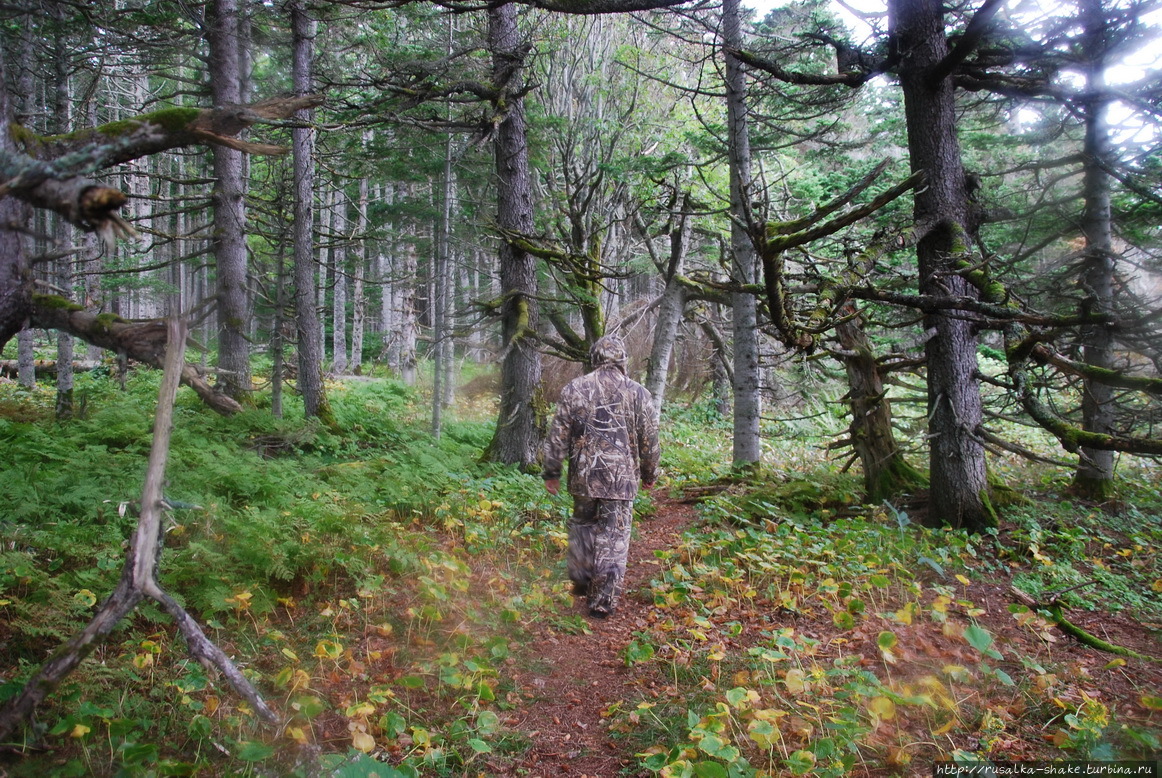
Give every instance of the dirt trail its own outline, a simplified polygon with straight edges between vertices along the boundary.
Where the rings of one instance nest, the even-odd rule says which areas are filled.
[[[645,606],[653,600],[643,588],[657,572],[654,550],[673,547],[680,533],[694,521],[694,512],[691,506],[659,498],[656,513],[650,520],[637,520],[636,535],[630,547],[625,596],[617,612],[609,620],[586,618],[591,634],[562,633],[547,623],[534,628],[532,641],[525,647],[522,667],[515,675],[518,693],[527,699],[508,726],[526,734],[533,745],[516,766],[533,778],[551,778],[562,775],[595,778],[613,778],[635,760],[632,754],[623,754],[609,737],[603,712],[615,702],[628,696],[634,679],[620,655],[636,630],[644,628]],[[587,612],[583,598],[575,598],[572,612],[584,616]]]

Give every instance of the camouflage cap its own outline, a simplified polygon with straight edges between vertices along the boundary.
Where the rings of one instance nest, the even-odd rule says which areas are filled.
[[[590,362],[593,369],[606,366],[613,366],[619,369],[623,374],[627,372],[628,354],[623,340],[617,334],[609,334],[598,339],[590,349]]]

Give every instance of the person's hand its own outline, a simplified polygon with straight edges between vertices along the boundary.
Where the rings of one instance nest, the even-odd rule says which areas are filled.
[[[553,495],[557,495],[559,491],[559,479],[545,479],[544,482],[545,487],[548,492]]]

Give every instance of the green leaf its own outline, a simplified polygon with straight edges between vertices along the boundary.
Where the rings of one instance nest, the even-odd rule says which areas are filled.
[[[893,648],[897,645],[898,640],[896,635],[889,631],[881,631],[877,638],[877,645],[882,650],[889,650]]]
[[[706,734],[698,743],[698,747],[710,756],[718,756],[722,750],[726,745],[723,740],[716,735],[710,734]]]
[[[268,745],[257,741],[245,741],[238,744],[237,758],[250,762],[257,762],[265,760],[275,753],[274,747]]]
[[[994,669],[993,674],[1006,686],[1012,687],[1016,684],[1009,675],[1000,669]]]
[[[816,763],[816,758],[814,754],[809,751],[801,750],[797,750],[790,755],[785,761],[792,773],[796,775],[805,775],[812,771]]]
[[[695,775],[699,778],[727,778],[728,774],[726,768],[720,763],[706,760],[696,763],[695,768]]]
[[[943,578],[945,574],[943,568],[939,563],[927,556],[921,556],[916,560],[927,565]]]
[[[623,653],[625,664],[628,667],[648,661],[654,657],[655,653],[654,647],[649,643],[632,640],[626,647]]]
[[[964,636],[970,645],[986,656],[995,659],[1003,659],[1002,655],[996,650],[991,648],[993,641],[993,636],[985,629],[978,624],[973,623],[965,631]]]
[[[405,688],[414,689],[423,688],[425,684],[424,680],[421,676],[404,676],[398,679],[398,683]]]
[[[475,738],[470,738],[468,741],[468,745],[477,753],[489,753],[493,750],[485,741]]]
[[[748,690],[743,687],[735,687],[726,692],[726,698],[729,704],[735,708],[739,708],[748,698]]]
[[[479,733],[486,736],[496,733],[500,727],[500,720],[498,715],[492,711],[484,710],[479,713],[476,720],[476,728]]]

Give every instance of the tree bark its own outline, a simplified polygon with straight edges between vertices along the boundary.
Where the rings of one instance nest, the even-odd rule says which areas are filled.
[[[317,286],[315,270],[313,219],[314,159],[314,130],[309,127],[296,127],[291,130],[294,177],[293,270],[294,280],[294,308],[297,334],[298,368],[297,385],[303,399],[305,416],[330,422],[331,414],[323,383],[323,343],[320,332],[316,295]],[[306,13],[303,0],[291,0],[287,6],[291,18],[292,36],[292,66],[293,88],[297,97],[311,92],[311,72],[316,24]],[[309,121],[310,113],[305,108],[296,115],[300,120]]]
[[[535,298],[536,288],[535,262],[527,252],[504,240],[500,245],[501,309],[503,347],[500,406],[495,434],[486,456],[488,460],[530,467],[537,461],[543,434],[538,410],[540,406],[541,360],[535,338],[538,314]],[[488,9],[488,40],[493,59],[493,78],[497,93],[503,95],[502,102],[494,106],[501,121],[495,132],[494,149],[497,178],[497,225],[503,232],[527,235],[534,229],[527,129],[522,93],[524,59],[527,53],[518,31],[516,5],[509,3]]]
[[[849,389],[847,400],[852,417],[849,427],[850,442],[861,463],[864,475],[865,503],[877,503],[925,485],[924,477],[906,462],[895,439],[891,421],[891,410],[878,364],[863,326],[862,320],[849,306],[848,315],[835,328],[843,352],[840,356],[848,378]]]
[[[955,271],[956,263],[964,261],[971,245],[968,222],[968,201],[956,127],[954,88],[951,77],[930,78],[947,54],[943,8],[939,0],[891,0],[889,17],[898,50],[907,54],[900,61],[899,76],[904,98],[911,169],[925,172],[925,188],[914,195],[914,221],[937,225],[917,243],[921,294],[976,297],[975,292]],[[975,432],[982,420],[982,405],[977,377],[977,337],[970,317],[936,313],[925,317],[925,328],[933,335],[926,344],[930,449],[930,506],[927,521],[934,526],[946,525],[977,532],[996,525],[997,519],[988,497],[984,448]]]
[[[349,365],[352,372],[359,374],[362,369],[362,361],[366,324],[366,300],[365,279],[369,271],[368,264],[368,219],[369,183],[367,177],[362,177],[359,183],[358,201],[356,205],[357,217],[356,231],[357,245],[354,251],[354,270],[352,280],[352,329]],[[370,139],[369,131],[364,137],[364,142]]]
[[[52,11],[56,28],[53,49],[55,107],[53,111],[54,126],[50,129],[56,133],[66,133],[71,127],[71,97],[68,53],[63,33],[64,9],[60,4],[54,4]],[[58,368],[56,386],[57,391],[55,411],[57,420],[71,419],[74,413],[73,396],[75,383],[73,371],[74,339],[66,333],[59,333],[57,359]],[[73,283],[72,257],[65,257],[56,262],[56,282],[61,289],[66,290],[66,296],[71,300]],[[71,237],[72,228],[60,218],[54,221],[54,240],[58,246],[66,246]]]
[[[688,191],[681,204],[682,212],[675,216],[677,220],[670,234],[670,250],[665,280],[646,377],[645,386],[653,398],[655,412],[660,416],[665,398],[672,352],[683,317],[686,299],[685,287],[678,278],[682,275],[691,232],[690,197]]]
[[[329,195],[330,205],[327,211],[330,226],[328,230],[330,245],[329,253],[332,282],[332,372],[336,375],[345,375],[348,369],[346,320],[349,271],[346,261],[346,220],[345,216],[346,206],[345,196],[337,180]]]
[[[244,193],[243,156],[240,151],[224,146],[215,146],[213,150],[213,172],[216,182],[212,198],[214,218],[213,250],[217,274],[219,388],[237,401],[248,401],[251,390],[250,342],[246,335],[251,319],[248,279]],[[213,0],[207,5],[206,28],[209,49],[211,99],[215,107],[242,104],[242,42],[240,38],[240,3],[247,0]]]
[[[1108,124],[1108,109],[1111,101],[1105,83],[1105,50],[1108,44],[1104,39],[1105,14],[1100,0],[1080,0],[1081,16],[1085,28],[1084,46],[1087,62],[1087,99],[1084,106],[1085,127],[1083,175],[1084,207],[1082,230],[1086,241],[1081,280],[1086,297],[1084,304],[1088,312],[1112,313],[1114,299],[1114,262],[1110,179],[1106,171],[1114,168],[1114,152]],[[1114,451],[1083,446],[1079,452],[1079,461],[1072,484],[1074,491],[1087,499],[1105,500],[1112,496],[1114,489]],[[1114,432],[1114,388],[1106,383],[1087,378],[1083,383],[1082,404],[1083,430],[1107,436]],[[1107,370],[1114,370],[1113,333],[1108,325],[1096,324],[1082,329],[1083,355],[1085,364]]]
[[[750,221],[751,156],[746,103],[746,76],[742,63],[734,53],[742,49],[741,8],[739,0],[723,0],[722,16],[728,125],[727,134],[730,174],[731,243],[734,282],[746,285],[755,283],[757,276],[757,253],[745,227]],[[733,441],[733,468],[746,469],[756,467],[762,458],[760,430],[761,410],[757,300],[753,294],[740,291],[732,294],[734,357],[733,382],[734,418]]]

